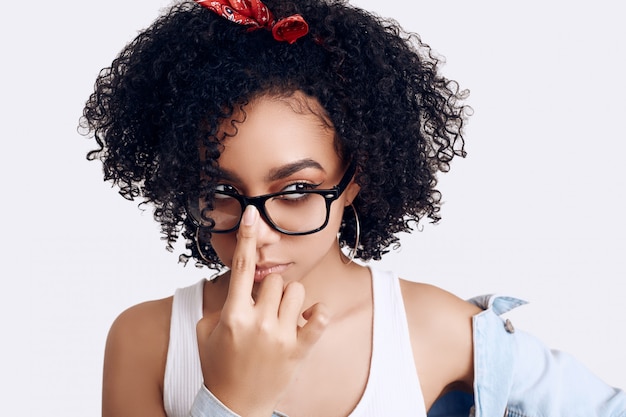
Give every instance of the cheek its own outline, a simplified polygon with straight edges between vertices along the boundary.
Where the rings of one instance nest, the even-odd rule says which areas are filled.
[[[341,223],[343,215],[343,205],[338,201],[337,201],[332,204],[328,223],[326,227],[321,231],[310,236],[316,242],[310,242],[313,247],[317,247],[322,251],[328,251],[337,241],[337,236]],[[312,246],[308,246],[310,251]]]
[[[331,209],[328,227],[338,232],[340,226],[342,221],[346,202],[344,198],[340,198],[331,204]]]
[[[348,211],[348,223],[354,222],[353,217],[351,214],[352,209],[349,205],[345,206],[345,200],[338,200],[336,206],[333,206],[331,213],[331,217],[329,220],[329,227],[332,227],[334,234],[335,239],[337,239],[340,227],[344,216],[344,212]],[[347,224],[350,226],[352,224]]]
[[[233,231],[233,233],[221,234],[214,234],[211,239],[211,244],[216,253],[223,264],[229,267],[231,266],[233,253],[237,242],[236,235]]]

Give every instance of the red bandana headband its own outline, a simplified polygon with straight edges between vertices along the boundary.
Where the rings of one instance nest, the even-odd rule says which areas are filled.
[[[308,33],[308,25],[302,16],[297,14],[275,21],[273,14],[269,10],[260,0],[194,0],[199,4],[207,8],[217,14],[233,22],[246,26],[250,26],[250,30],[255,30],[261,28],[265,28],[271,31],[274,38],[278,41],[285,41],[291,44],[301,37]]]

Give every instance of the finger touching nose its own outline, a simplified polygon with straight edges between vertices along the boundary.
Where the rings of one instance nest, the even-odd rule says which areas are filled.
[[[274,243],[280,240],[281,233],[273,228],[269,223],[263,216],[259,216],[259,220],[257,226],[256,243],[256,247],[260,248],[266,245]]]

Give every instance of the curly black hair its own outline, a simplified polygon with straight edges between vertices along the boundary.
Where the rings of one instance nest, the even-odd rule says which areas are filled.
[[[418,35],[404,32],[395,21],[383,19],[340,0],[266,0],[266,4],[278,19],[298,12],[309,24],[310,32],[292,44],[276,41],[268,30],[252,30],[225,19],[192,1],[177,3],[127,45],[109,67],[99,73],[94,92],[86,103],[80,125],[86,135],[95,137],[99,147],[86,156],[103,162],[105,180],[112,180],[126,199],[140,198],[155,205],[154,217],[160,224],[169,250],[180,235],[187,239],[188,254],[180,256],[185,261],[191,258],[216,270],[223,266],[209,243],[202,241],[204,256],[198,250],[196,226],[185,211],[189,196],[197,196],[200,189],[210,194],[215,185],[210,180],[220,176],[216,160],[220,154],[219,124],[256,96],[269,93],[289,95],[299,90],[319,101],[334,129],[338,148],[344,161],[354,161],[359,169],[355,178],[361,189],[354,203],[361,219],[361,235],[356,257],[364,260],[375,259],[399,245],[398,232],[410,232],[424,216],[437,223],[442,196],[436,189],[438,171],[447,171],[454,156],[465,156],[463,127],[470,111],[464,103],[468,92],[439,74],[439,60]],[[340,245],[351,247],[356,243],[352,209],[346,209],[340,232]]]

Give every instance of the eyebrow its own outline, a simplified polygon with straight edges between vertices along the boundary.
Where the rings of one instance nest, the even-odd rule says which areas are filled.
[[[286,178],[306,168],[313,168],[325,172],[324,168],[316,161],[309,158],[305,158],[270,170],[265,179],[269,182]],[[242,182],[239,176],[233,172],[225,169],[220,169],[220,175],[221,179],[235,183],[240,183]]]
[[[285,165],[271,170],[266,178],[269,181],[274,181],[286,178],[306,168],[314,168],[319,170],[325,172],[322,166],[317,162],[311,159],[307,158],[305,159],[299,160]]]

